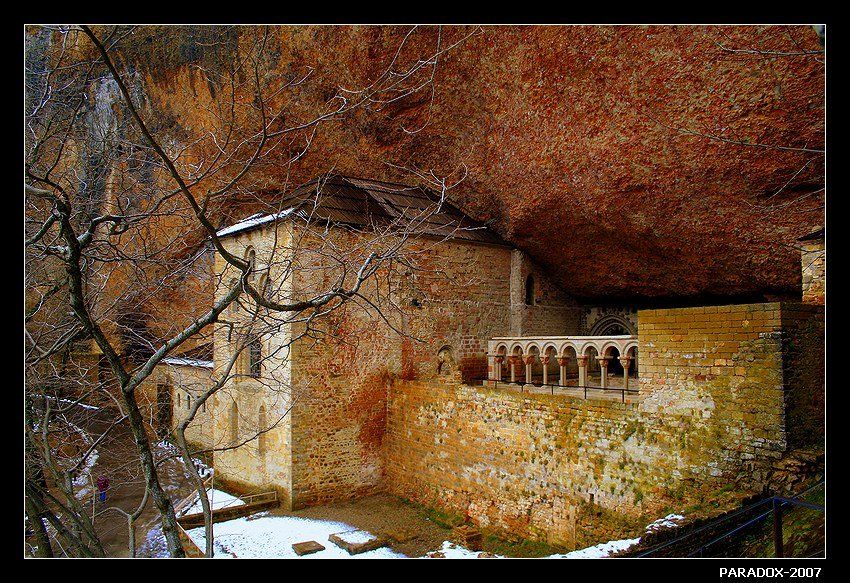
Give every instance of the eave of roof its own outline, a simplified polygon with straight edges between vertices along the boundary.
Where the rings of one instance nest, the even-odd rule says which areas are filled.
[[[305,220],[315,218],[335,224],[363,226],[371,224],[376,218],[389,220],[408,219],[415,220],[415,212],[425,212],[420,235],[508,247],[512,246],[485,225],[471,218],[446,200],[441,202],[439,211],[432,214],[425,210],[440,200],[439,196],[421,187],[337,175],[324,179],[315,179],[296,189],[280,201],[288,207],[278,213],[253,215],[218,231],[217,237],[226,237],[258,229],[277,221],[297,216]],[[300,208],[315,195],[318,188],[322,195],[320,202],[309,213],[307,208]]]

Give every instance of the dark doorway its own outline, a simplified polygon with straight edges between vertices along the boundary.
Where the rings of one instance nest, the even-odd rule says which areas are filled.
[[[160,438],[162,438],[170,434],[172,423],[172,419],[171,386],[167,384],[157,384],[157,432]]]

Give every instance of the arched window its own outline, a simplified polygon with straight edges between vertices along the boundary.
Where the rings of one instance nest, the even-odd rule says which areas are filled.
[[[526,279],[525,286],[525,305],[534,305],[535,295],[535,281],[533,276],[529,274]]]
[[[251,338],[248,348],[249,350],[249,374],[251,377],[258,378],[261,376],[262,362],[262,340],[257,335]]]
[[[256,251],[251,247],[247,247],[245,258],[248,264],[248,280],[253,281],[256,269]]]
[[[192,398],[191,394],[187,394],[186,401],[186,406],[187,410],[190,409],[191,409],[191,402]]]
[[[239,416],[237,403],[233,401],[230,408],[229,417],[229,442],[232,447],[238,444],[239,436]]]
[[[177,404],[178,408],[182,406],[182,400],[181,395],[182,395],[178,390],[177,395]]]

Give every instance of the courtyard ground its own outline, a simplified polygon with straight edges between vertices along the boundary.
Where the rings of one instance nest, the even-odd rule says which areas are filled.
[[[476,558],[514,556],[529,556],[555,558],[598,558],[610,556],[636,545],[641,538],[607,541],[591,547],[568,552],[541,543],[505,541],[494,537],[484,537],[482,551],[473,551],[451,541],[451,526],[441,523],[441,516],[432,510],[409,504],[391,495],[381,494],[356,500],[293,511],[277,509],[242,518],[214,524],[216,558],[262,557],[297,558],[292,545],[300,542],[315,541],[326,548],[303,558],[347,558],[351,555],[328,540],[331,535],[357,530],[390,537],[388,546],[352,556],[358,558],[403,558],[407,557],[450,558]],[[671,514],[648,525],[646,532],[676,526],[684,517]],[[206,545],[203,527],[189,530],[188,534],[201,549]]]

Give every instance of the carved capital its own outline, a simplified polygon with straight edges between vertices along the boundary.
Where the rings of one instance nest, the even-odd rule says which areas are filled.
[[[531,365],[533,364],[536,357],[533,355],[525,355],[523,358],[524,363],[527,365]]]
[[[589,361],[589,357],[585,355],[583,356],[578,356],[577,358],[578,366],[581,367],[587,367],[588,361]]]
[[[569,362],[569,358],[567,357],[558,357],[558,364],[563,367],[567,366]]]

